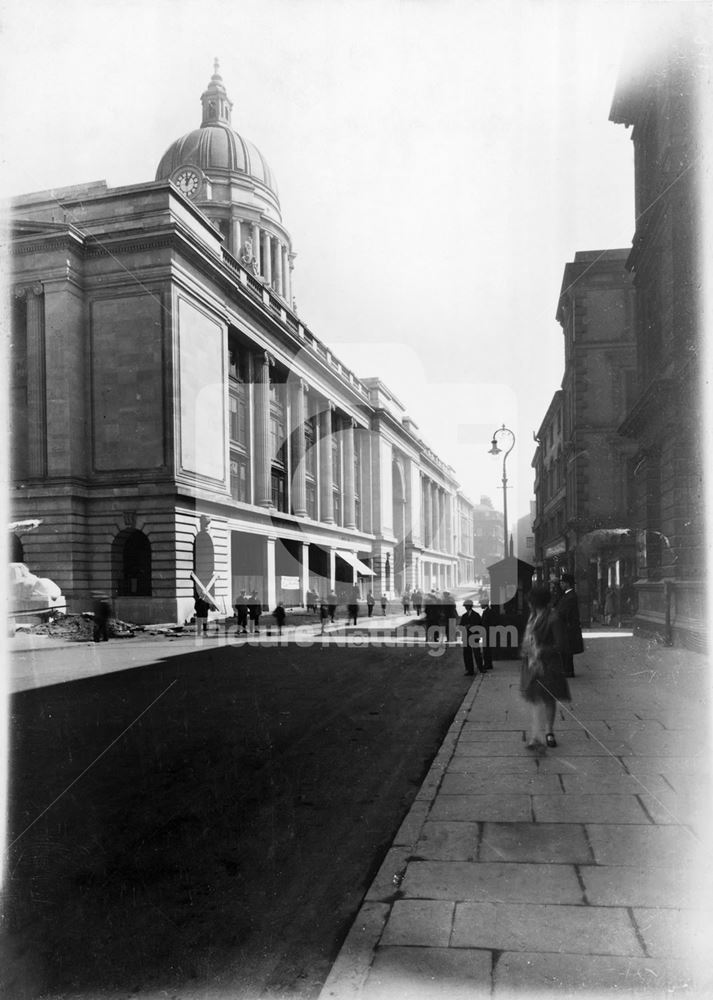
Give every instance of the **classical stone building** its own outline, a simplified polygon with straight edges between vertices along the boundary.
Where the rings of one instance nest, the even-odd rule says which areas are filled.
[[[458,579],[461,586],[473,584],[476,578],[475,567],[474,542],[474,504],[459,490],[456,497],[457,537],[459,567],[458,574]]]
[[[700,643],[704,630],[705,542],[703,500],[705,430],[701,407],[703,334],[702,290],[706,276],[701,247],[702,221],[708,198],[704,199],[703,130],[710,127],[702,102],[710,76],[710,8],[706,5],[667,5],[655,50],[646,59],[633,45],[621,72],[609,119],[632,129],[635,163],[635,203],[636,229],[627,263],[635,287],[637,361],[630,398],[618,431],[633,451],[628,463],[629,508],[637,528],[636,564],[639,626],[663,633],[668,640]]]
[[[226,612],[240,589],[256,590],[264,604],[301,604],[308,586],[322,591],[359,581],[379,592],[397,592],[406,586],[453,588],[458,584],[462,498],[453,471],[427,447],[395,396],[377,379],[359,380],[307,326],[293,307],[293,243],[284,223],[274,177],[261,152],[232,128],[230,102],[217,67],[202,99],[202,124],[172,144],[161,158],[155,181],[113,189],[100,182],[15,197],[10,206],[14,262],[11,362],[12,511],[15,518],[42,521],[32,533],[12,537],[12,555],[60,584],[71,610],[85,609],[92,591],[112,593],[118,616],[138,622],[182,620],[192,615],[196,576]]]

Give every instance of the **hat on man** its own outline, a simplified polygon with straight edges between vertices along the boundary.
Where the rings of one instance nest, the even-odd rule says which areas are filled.
[[[473,607],[473,602],[471,599],[467,599],[463,602],[465,607]]]

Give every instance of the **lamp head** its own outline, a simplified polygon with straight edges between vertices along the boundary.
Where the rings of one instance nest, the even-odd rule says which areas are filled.
[[[497,445],[495,438],[492,438],[492,446],[488,454],[497,455],[501,453],[501,449]]]

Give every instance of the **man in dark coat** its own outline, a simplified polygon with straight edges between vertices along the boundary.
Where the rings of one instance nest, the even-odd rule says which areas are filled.
[[[356,626],[357,624],[359,600],[359,589],[357,585],[355,585],[350,589],[347,608],[349,621]]]
[[[444,620],[446,631],[445,635],[448,640],[451,640],[451,636],[454,635],[455,626],[458,620],[458,615],[457,610],[453,596],[450,592],[444,591],[442,595],[442,619]]]
[[[282,635],[282,631],[286,618],[286,612],[282,601],[280,601],[274,611],[273,616],[276,622],[278,630],[278,635]]]
[[[483,670],[493,670],[493,654],[492,652],[494,639],[491,635],[490,628],[497,624],[498,616],[497,612],[490,604],[488,600],[481,600],[482,618],[482,623],[486,631],[483,653],[484,661]]]
[[[196,634],[207,632],[207,626],[208,614],[210,609],[210,605],[202,596],[196,595],[194,603],[196,626]]]
[[[329,608],[326,600],[321,600],[319,604],[319,608],[321,629],[320,634],[324,634],[325,628],[329,614]]]
[[[574,655],[583,652],[584,648],[580,619],[578,600],[574,587],[574,576],[566,573],[561,575],[561,582],[564,592],[556,606],[557,613],[564,627],[565,637],[565,647],[563,651],[563,661],[565,676],[574,678]]]
[[[262,604],[258,595],[257,591],[254,591],[248,598],[248,615],[252,625],[253,634],[259,634],[259,622],[262,611]]]
[[[465,675],[474,676],[476,665],[479,673],[483,673],[483,662],[481,650],[479,645],[481,636],[482,622],[481,616],[473,609],[473,601],[467,598],[464,602],[465,612],[461,617],[459,623],[463,631],[463,654]]]
[[[236,617],[236,626],[237,634],[247,634],[247,628],[248,616],[247,597],[244,590],[241,590],[236,600],[234,605]]]
[[[108,630],[108,625],[111,614],[111,606],[106,595],[102,594],[96,594],[94,601],[94,620],[93,641],[96,643],[100,641],[108,641],[109,637]]]
[[[334,590],[330,590],[327,596],[327,600],[330,622],[334,623],[336,611],[338,604],[338,596]]]

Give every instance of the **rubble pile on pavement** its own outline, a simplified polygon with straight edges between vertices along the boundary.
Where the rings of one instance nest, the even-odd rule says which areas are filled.
[[[32,634],[45,635],[52,637],[81,642],[93,640],[94,619],[92,613],[86,612],[79,615],[68,615],[58,614],[54,616],[53,620],[35,625],[29,630]],[[143,626],[127,623],[117,619],[110,619],[108,623],[108,635],[113,638],[129,638],[133,636],[134,632],[142,630]]]

